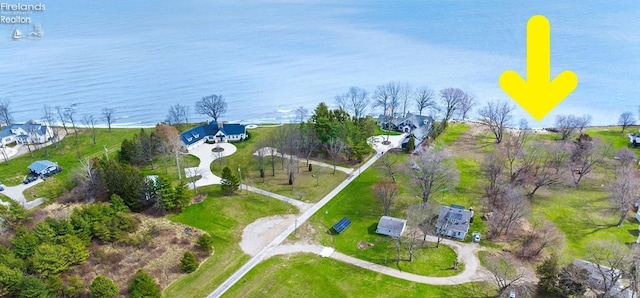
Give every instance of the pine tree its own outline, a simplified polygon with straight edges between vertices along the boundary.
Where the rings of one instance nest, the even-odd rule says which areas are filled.
[[[412,153],[415,149],[415,139],[413,135],[411,135],[409,140],[406,146],[405,152],[408,153]]]
[[[133,298],[156,297],[161,297],[161,292],[159,286],[156,282],[148,273],[141,269],[136,272],[130,287],[130,295],[129,297]]]
[[[223,170],[222,174],[221,189],[225,196],[226,195],[232,195],[237,189],[238,191],[239,182],[239,178],[233,175],[231,171],[227,166]]]
[[[99,275],[95,277],[90,286],[90,298],[109,298],[114,297],[118,294],[119,290],[118,286],[114,282],[113,280],[109,278],[102,275]]]
[[[188,273],[194,272],[199,266],[199,264],[194,254],[188,251],[184,253],[183,257],[180,261],[180,268],[183,272]]]
[[[213,250],[213,237],[208,234],[202,234],[204,235],[200,236],[197,242],[198,247],[204,251],[211,253]]]
[[[538,284],[538,288],[541,294],[559,294],[558,283],[558,275],[560,268],[559,269],[558,259],[556,255],[552,255],[546,259],[536,268],[536,272],[539,278]]]

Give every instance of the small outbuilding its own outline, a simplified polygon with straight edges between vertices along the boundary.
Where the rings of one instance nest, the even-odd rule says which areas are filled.
[[[387,216],[382,216],[377,226],[376,233],[379,234],[395,237],[400,237],[404,231],[406,227],[406,220],[398,218]]]
[[[28,166],[31,175],[36,176],[45,176],[45,177],[56,173],[60,171],[60,169],[57,163],[52,162],[48,160],[40,160],[34,162]]]

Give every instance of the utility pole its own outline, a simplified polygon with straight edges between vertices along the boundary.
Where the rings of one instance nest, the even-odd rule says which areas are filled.
[[[239,188],[241,192],[242,189],[242,181],[241,168],[242,167],[238,166],[239,178],[239,183],[240,181]]]

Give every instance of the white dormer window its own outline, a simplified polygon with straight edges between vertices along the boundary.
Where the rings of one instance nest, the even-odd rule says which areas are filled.
[[[192,141],[192,138],[188,138],[190,137],[186,138],[188,142],[189,140],[189,142]]]

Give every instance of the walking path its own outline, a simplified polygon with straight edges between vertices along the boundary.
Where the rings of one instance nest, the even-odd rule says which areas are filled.
[[[244,185],[245,184],[241,185],[241,189],[245,189],[252,192],[256,193],[276,199],[293,205],[297,207],[303,212],[313,206],[313,204],[311,204],[294,199],[277,194],[260,189],[256,188],[252,186]]]

